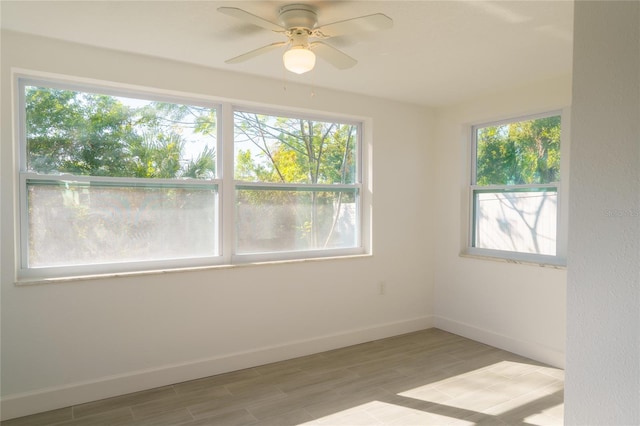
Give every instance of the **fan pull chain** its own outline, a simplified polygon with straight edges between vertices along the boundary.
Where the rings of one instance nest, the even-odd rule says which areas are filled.
[[[310,88],[310,97],[313,98],[316,96],[315,88],[316,84],[315,74],[312,74]],[[287,92],[287,75],[285,70],[283,68],[282,80],[282,84],[283,92]]]
[[[286,92],[287,92],[287,76],[285,68],[283,66],[282,71],[282,77],[283,91]]]

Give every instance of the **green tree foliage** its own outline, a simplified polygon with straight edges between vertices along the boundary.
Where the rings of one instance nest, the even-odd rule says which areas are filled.
[[[356,143],[356,126],[294,118],[275,117],[243,112],[235,112],[236,143],[248,142],[248,148],[239,151],[235,173],[237,180],[269,182],[320,184],[355,183]]]
[[[543,118],[511,123],[505,125],[485,127],[478,130],[477,137],[477,177],[476,181],[478,185],[508,185],[531,184],[545,184],[559,181],[560,175],[560,115]]]
[[[211,178],[215,176],[215,148],[207,146],[200,150],[195,158],[185,158],[186,141],[183,132],[185,128],[202,137],[216,137],[215,111],[207,108],[160,102],[154,102],[138,107],[133,107],[112,96],[41,87],[27,87],[25,95],[27,147],[27,167],[29,171],[47,174],[67,173],[77,175],[150,178]]]
[[[100,95],[91,95],[68,91],[53,89],[30,88],[26,95],[28,169],[43,173],[57,172],[101,176],[122,176],[125,172],[125,164],[122,160],[122,155],[128,143],[133,143],[135,136],[130,130],[129,109],[111,97]]]

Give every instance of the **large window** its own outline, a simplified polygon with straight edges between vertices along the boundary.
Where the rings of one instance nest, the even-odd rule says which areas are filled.
[[[471,201],[471,252],[514,259],[539,261],[557,263],[558,247],[560,156],[561,117],[558,113],[473,127]]]
[[[191,98],[162,97],[95,86],[83,86],[33,79],[20,79],[20,265],[19,278],[28,279],[213,265],[255,259],[274,260],[361,253],[360,184],[360,124],[284,114],[272,115]],[[234,123],[233,139],[225,143],[220,123]],[[233,165],[234,173],[221,174],[226,165]]]

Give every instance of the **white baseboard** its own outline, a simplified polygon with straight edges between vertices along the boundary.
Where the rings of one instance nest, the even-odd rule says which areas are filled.
[[[250,351],[230,354],[152,369],[132,372],[79,383],[73,383],[61,386],[5,396],[0,402],[1,421],[69,406],[195,379],[312,354],[320,352],[429,328],[433,327],[433,320],[430,315],[409,320],[385,324],[292,342],[280,345],[260,348]]]
[[[440,316],[433,316],[433,327],[437,328],[483,343],[544,363],[557,368],[564,368],[565,362],[565,355],[563,352],[538,344],[521,340],[471,325]]]

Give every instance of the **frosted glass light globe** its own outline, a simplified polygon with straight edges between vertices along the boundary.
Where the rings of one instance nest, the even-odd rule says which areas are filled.
[[[302,74],[312,70],[315,66],[316,58],[315,54],[311,51],[301,46],[295,46],[286,51],[283,56],[283,60],[285,68],[290,71],[297,74]]]

